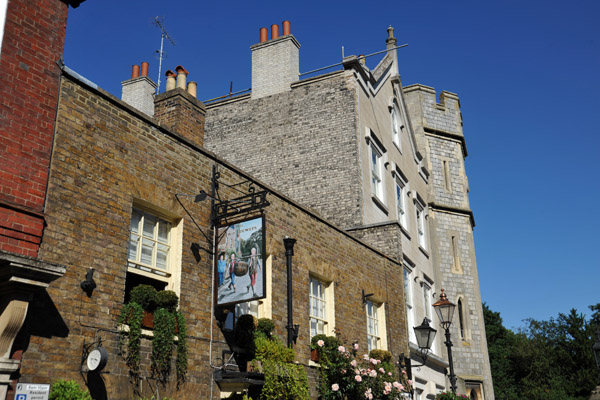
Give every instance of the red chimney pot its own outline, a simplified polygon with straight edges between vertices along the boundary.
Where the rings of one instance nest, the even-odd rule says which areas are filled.
[[[131,78],[137,78],[139,76],[140,68],[138,64],[132,66],[132,74]]]
[[[148,76],[149,63],[147,62],[142,62],[141,67],[141,76]]]
[[[261,27],[260,30],[260,43],[266,42],[268,39],[268,29],[265,27]]]
[[[272,24],[271,27],[271,39],[277,39],[279,36],[279,26],[276,24]]]
[[[291,33],[290,21],[288,20],[286,20],[282,22],[283,28],[283,36],[290,35]]]
[[[190,73],[183,67],[184,66],[178,65],[175,69],[177,73],[183,72],[186,76]]]

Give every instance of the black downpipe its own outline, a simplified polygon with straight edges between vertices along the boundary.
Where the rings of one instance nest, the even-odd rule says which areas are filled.
[[[293,304],[292,281],[292,262],[293,250],[296,240],[286,236],[283,240],[286,252],[287,272],[287,304],[288,316],[287,333],[288,331],[287,342],[288,348],[293,348],[293,344],[295,344],[298,336],[298,325],[293,325]]]

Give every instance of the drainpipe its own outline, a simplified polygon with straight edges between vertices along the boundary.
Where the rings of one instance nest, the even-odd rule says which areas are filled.
[[[287,339],[288,348],[293,348],[293,344],[295,344],[298,336],[298,330],[299,326],[293,324],[293,315],[292,308],[293,304],[292,285],[292,262],[293,250],[296,240],[286,236],[283,240],[286,252],[287,270],[287,299],[288,319],[287,330],[288,334]]]

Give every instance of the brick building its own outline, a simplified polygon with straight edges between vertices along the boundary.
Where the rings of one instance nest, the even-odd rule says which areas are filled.
[[[397,41],[390,26],[383,57],[373,69],[368,68],[365,57],[346,56],[340,64],[343,69],[299,80],[299,43],[289,30],[289,23],[284,22],[283,36],[279,37],[276,24],[269,41],[264,27],[261,31],[260,42],[252,46],[252,92],[207,103],[205,146],[333,222],[345,230],[399,261],[403,266],[407,311],[407,328],[413,362],[421,364],[413,329],[426,317],[438,331],[435,343],[424,367],[414,370],[418,398],[434,395],[449,386],[444,372],[448,365],[442,330],[432,308],[443,288],[458,307],[451,330],[454,344],[454,362],[460,392],[469,394],[473,399],[494,399],[472,233],[474,221],[469,205],[464,159],[467,155],[458,96],[443,91],[438,102],[433,88],[421,85],[402,86],[399,73]]]
[[[383,343],[395,356],[409,352],[401,261],[364,242],[244,171],[203,148],[205,108],[185,82],[186,70],[178,68],[179,85],[154,98],[144,68],[124,84],[124,91],[136,92],[124,103],[65,66],[58,67],[68,4],[77,3],[43,0],[35,2],[8,1],[1,59],[3,71],[32,73],[31,79],[3,78],[2,127],[2,158],[17,156],[3,166],[1,187],[3,215],[2,247],[0,261],[2,313],[0,317],[2,397],[12,398],[16,382],[50,383],[60,378],[85,382],[95,398],[131,398],[135,387],[142,396],[150,396],[147,380],[132,382],[117,345],[119,313],[131,285],[143,281],[165,286],[180,295],[180,309],[188,321],[189,349],[189,374],[183,389],[176,393],[170,385],[166,395],[179,398],[219,398],[221,394],[213,379],[213,362],[227,346],[225,316],[235,312],[214,311],[213,281],[214,267],[210,201],[194,203],[193,196],[210,188],[215,167],[219,173],[219,196],[228,200],[250,185],[268,190],[269,204],[264,210],[267,295],[256,303],[237,307],[239,312],[251,311],[273,319],[277,336],[286,336],[287,288],[284,236],[296,239],[293,260],[293,318],[298,326],[297,361],[306,367],[312,380],[316,374],[309,361],[310,327],[314,320],[308,308],[314,294],[326,311],[318,321],[329,333],[335,326],[347,340],[357,340],[365,349],[369,343]],[[84,347],[96,343],[109,351],[105,374],[90,373],[84,364]],[[147,227],[151,228],[152,256],[146,261],[137,259],[133,237]],[[30,57],[21,50],[31,43],[49,49],[42,68],[28,68]],[[53,19],[55,28],[34,39],[19,33],[20,26],[28,32],[48,25],[46,18]],[[148,339],[144,339],[142,378],[147,378]],[[370,293],[371,315],[365,312],[362,293]],[[375,335],[367,329],[368,320],[375,321],[379,333]],[[32,82],[33,95],[23,91],[22,82]],[[38,86],[40,70],[48,75],[46,84]],[[82,282],[93,279],[95,287],[83,291]],[[33,202],[27,183],[40,190]],[[22,220],[38,221],[34,231]],[[44,135],[43,144],[35,138]]]

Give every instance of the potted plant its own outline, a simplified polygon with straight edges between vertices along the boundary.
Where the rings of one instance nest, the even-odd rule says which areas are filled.
[[[130,375],[136,379],[140,373],[140,349],[142,333],[142,327],[153,329],[152,338],[151,371],[152,376],[165,385],[171,372],[171,362],[174,346],[177,354],[176,363],[177,388],[184,382],[187,371],[187,333],[185,317],[177,310],[179,302],[177,294],[168,290],[158,291],[150,285],[138,285],[130,292],[130,301],[122,307],[120,321],[121,325],[128,325],[128,329],[121,329],[119,347],[122,353],[126,343],[125,361],[130,370]]]

